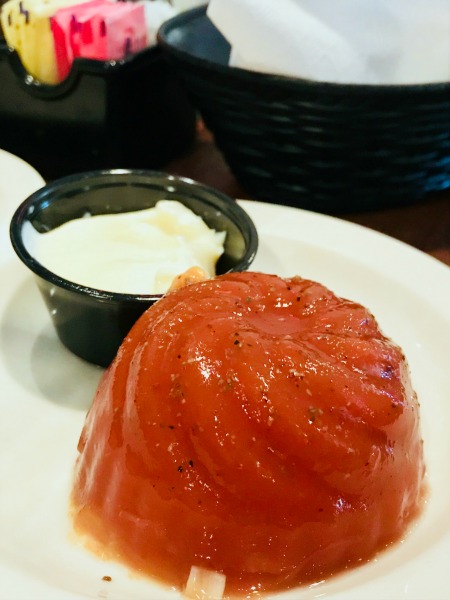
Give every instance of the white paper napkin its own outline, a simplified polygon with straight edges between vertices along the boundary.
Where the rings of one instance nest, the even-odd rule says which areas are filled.
[[[238,67],[311,79],[345,83],[420,83],[450,81],[450,0],[211,0],[206,13],[232,46],[230,64]]]

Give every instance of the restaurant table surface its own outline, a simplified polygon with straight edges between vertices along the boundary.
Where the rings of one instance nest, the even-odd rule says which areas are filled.
[[[404,242],[428,254],[450,266],[450,187],[446,190],[431,194],[422,201],[399,207],[365,212],[340,213],[336,217],[353,222],[388,235]],[[244,191],[235,178],[214,143],[213,137],[203,125],[199,122],[197,138],[192,147],[184,155],[171,162],[163,168],[170,173],[194,179],[200,182],[214,187],[234,198],[259,200]]]

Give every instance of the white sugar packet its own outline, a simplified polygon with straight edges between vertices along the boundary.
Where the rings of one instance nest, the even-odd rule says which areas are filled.
[[[170,2],[177,11],[177,12],[181,12],[192,9],[192,8],[196,8],[202,5],[207,4],[207,0],[170,0]]]
[[[153,47],[157,42],[157,34],[159,29],[163,22],[169,19],[177,14],[175,8],[165,0],[142,0],[141,2],[144,6],[148,41],[148,45]]]
[[[248,69],[319,80],[346,83],[424,83],[450,80],[450,0],[209,0],[208,16],[232,46],[230,65]]]

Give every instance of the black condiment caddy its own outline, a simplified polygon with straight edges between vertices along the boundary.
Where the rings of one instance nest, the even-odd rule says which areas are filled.
[[[91,59],[75,59],[69,76],[56,86],[43,84],[31,77],[24,68],[17,53],[0,38],[0,148],[22,157],[49,179],[82,170],[100,168],[159,168],[188,148],[195,136],[195,112],[188,100],[185,92],[179,85],[160,47],[151,47],[119,61],[99,61]]]

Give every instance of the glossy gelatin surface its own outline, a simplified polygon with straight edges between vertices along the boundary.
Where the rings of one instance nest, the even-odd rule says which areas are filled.
[[[403,535],[407,526],[420,509],[424,470],[417,398],[411,386],[407,364],[400,348],[383,336],[370,312],[359,304],[339,298],[321,284],[299,278],[283,279],[273,275],[246,272],[226,275],[172,292],[149,309],[134,326],[100,384],[81,437],[72,498],[76,530],[88,534],[107,555],[115,556],[137,570],[183,589],[193,564],[226,574],[226,594],[281,589],[316,581],[365,561]]]

